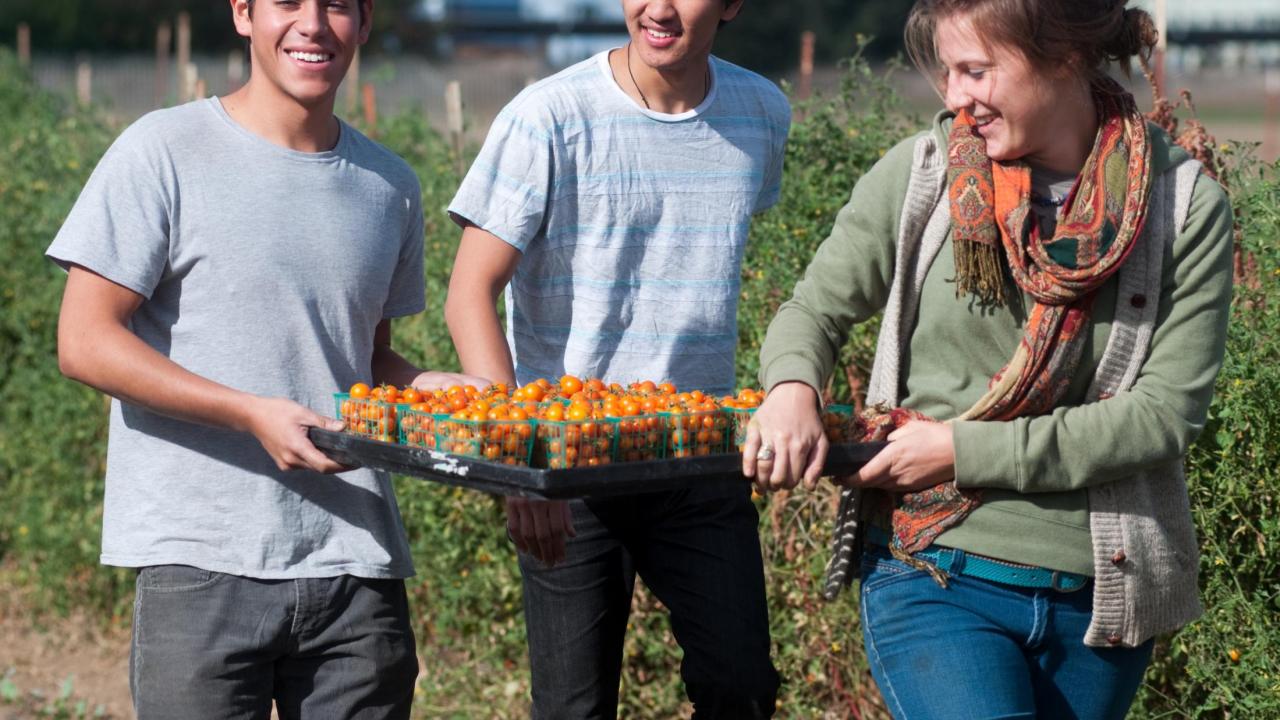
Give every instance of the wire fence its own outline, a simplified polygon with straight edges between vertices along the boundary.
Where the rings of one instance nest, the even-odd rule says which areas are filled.
[[[352,118],[366,99],[372,98],[376,114],[387,115],[411,110],[423,112],[438,131],[447,134],[460,125],[463,130],[460,142],[480,142],[497,112],[528,84],[557,70],[541,55],[534,53],[487,53],[441,62],[407,54],[369,58],[351,72],[338,95],[337,113]],[[145,55],[113,56],[33,55],[30,69],[40,86],[101,106],[117,123],[126,124],[155,108],[173,105],[191,97],[228,94],[247,80],[248,66],[242,52],[225,55],[192,54],[186,70],[179,72],[179,63]],[[1241,68],[1206,67],[1174,53],[1165,86],[1173,97],[1183,88],[1190,90],[1202,119],[1217,138],[1259,143],[1259,155],[1268,162],[1280,156],[1280,69],[1273,67]],[[894,76],[894,83],[909,106],[926,116],[939,106],[939,100],[919,74],[906,70]],[[799,94],[830,92],[838,82],[839,70],[833,67],[816,67],[807,83],[798,73],[787,78]],[[1129,83],[1143,107],[1150,107],[1150,91],[1139,77]],[[456,81],[462,104],[449,107],[447,88]]]

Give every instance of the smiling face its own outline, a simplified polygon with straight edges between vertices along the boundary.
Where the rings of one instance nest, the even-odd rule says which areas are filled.
[[[251,42],[252,70],[251,81],[257,79],[305,107],[310,108],[326,104],[330,105],[359,45],[367,41],[371,24],[372,0],[260,0],[250,3],[245,0],[231,0],[237,31]]]
[[[1080,102],[1087,111],[1082,117],[1089,117],[1091,102],[1086,83],[1066,69],[1051,73],[1038,71],[1015,49],[985,43],[968,18],[961,14],[938,19],[934,39],[939,62],[940,86],[948,109],[954,112],[966,110],[974,117],[978,133],[986,140],[987,153],[992,160],[1005,162],[1021,159],[1034,163],[1056,154],[1058,144],[1079,134],[1070,126],[1081,122]]]
[[[717,29],[721,22],[732,20],[741,8],[743,0],[728,2],[724,0],[623,0],[623,8],[629,34],[637,57],[648,67],[661,71],[679,71],[705,60],[710,53]]]

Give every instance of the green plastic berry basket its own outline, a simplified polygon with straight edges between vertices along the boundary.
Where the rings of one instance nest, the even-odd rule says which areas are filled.
[[[595,467],[612,464],[615,455],[620,423],[617,418],[591,418],[583,420],[551,420],[539,419],[536,424],[535,458],[540,466],[550,469],[564,469],[578,467]]]
[[[529,466],[532,452],[535,425],[532,420],[475,420],[444,416],[434,420],[436,449],[457,455],[481,459],[500,464],[525,467]]]

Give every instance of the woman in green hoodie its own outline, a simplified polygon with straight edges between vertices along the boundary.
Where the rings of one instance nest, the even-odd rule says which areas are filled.
[[[1198,616],[1197,547],[1182,470],[1183,456],[1203,426],[1223,352],[1231,292],[1232,217],[1221,186],[1138,112],[1133,97],[1105,73],[1109,64],[1149,55],[1157,37],[1149,15],[1118,0],[918,0],[908,21],[907,40],[918,67],[935,81],[947,106],[929,130],[896,146],[860,180],[800,283],[771,324],[761,353],[762,383],[770,391],[749,432],[743,471],[766,490],[816,483],[827,450],[819,417],[820,396],[851,326],[884,311],[868,395],[871,427],[889,446],[845,484],[826,587],[830,597],[860,573],[864,643],[874,676],[895,717],[1124,717],[1149,662],[1153,635],[1174,630]]]

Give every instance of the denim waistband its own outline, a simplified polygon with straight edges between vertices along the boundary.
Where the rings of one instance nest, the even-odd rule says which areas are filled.
[[[1074,592],[1086,586],[1091,578],[1084,575],[999,560],[957,549],[933,545],[912,554],[912,557],[927,561],[946,573],[971,577],[1014,586],[1030,588],[1047,588],[1062,592]],[[891,540],[889,534],[877,526],[867,526],[867,542],[886,548]]]

